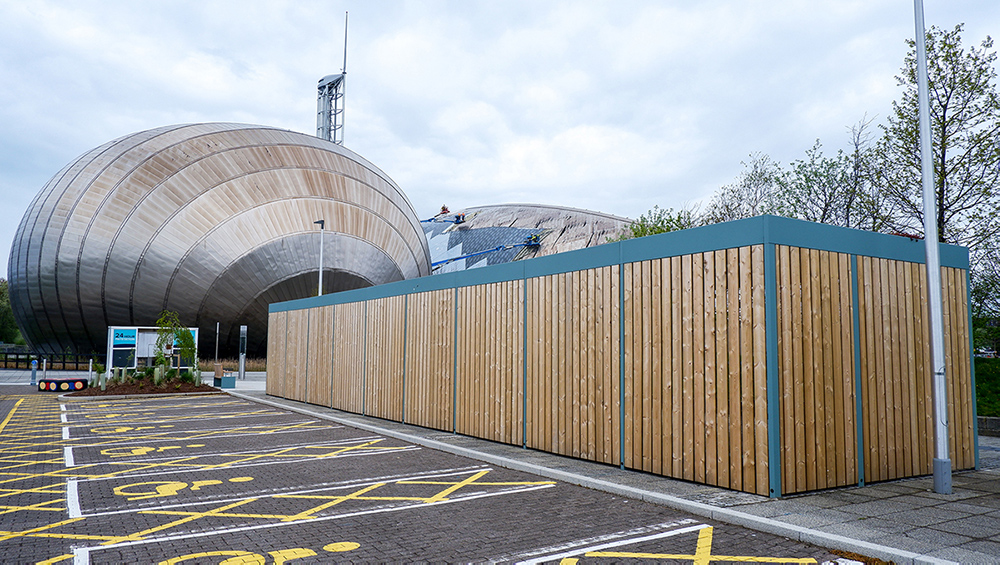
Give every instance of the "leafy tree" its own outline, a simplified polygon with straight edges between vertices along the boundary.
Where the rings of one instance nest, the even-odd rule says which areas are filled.
[[[972,313],[974,348],[981,349],[1000,350],[1000,242],[1000,238],[995,238],[988,244],[982,245],[974,255],[974,259],[970,274],[970,301]]]
[[[766,154],[755,153],[750,155],[749,161],[742,162],[744,170],[734,183],[721,187],[712,198],[701,220],[705,224],[717,223],[752,217],[763,214],[780,213],[776,200],[783,181],[784,173],[776,162],[772,161]]]
[[[788,171],[777,178],[778,187],[774,199],[774,210],[782,215],[814,222],[845,226],[849,223],[849,201],[853,196],[848,178],[850,164],[847,157],[841,150],[833,157],[827,157],[823,155],[821,142],[817,139],[812,148],[806,151],[806,159],[793,161]]]
[[[10,301],[8,280],[0,277],[0,343],[10,343],[23,344],[24,342],[14,317]]]
[[[930,112],[939,240],[974,247],[1000,233],[997,211],[1000,201],[1000,101],[995,88],[996,71],[992,68],[997,54],[991,51],[992,39],[988,36],[978,48],[964,49],[961,42],[962,24],[949,31],[931,27],[926,35]],[[922,200],[915,41],[907,40],[910,49],[897,81],[904,89],[901,100],[893,103],[893,111],[883,129],[884,134],[877,147],[881,175],[879,182],[898,208],[899,215],[894,219],[895,227],[901,231],[922,232]]]
[[[683,208],[676,211],[672,208],[662,209],[655,205],[653,209],[642,215],[636,220],[627,225],[615,238],[610,238],[609,241],[618,241],[685,229],[698,226],[699,222],[696,209],[692,208]]]
[[[182,359],[188,359],[193,361],[193,367],[197,367],[196,346],[192,332],[180,322],[179,315],[175,312],[163,309],[156,323],[157,329],[157,337],[155,345],[157,353],[157,364],[166,364],[166,351],[169,345],[172,349],[175,343]]]

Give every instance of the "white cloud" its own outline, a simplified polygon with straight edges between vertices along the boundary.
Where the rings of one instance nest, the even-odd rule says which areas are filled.
[[[0,2],[0,192],[6,205],[0,213],[0,256],[5,257],[20,217],[35,192],[62,166],[88,149],[124,134],[172,123],[207,121],[240,121],[314,132],[316,79],[341,69],[343,12],[351,10],[346,127],[346,144],[394,177],[422,216],[433,213],[443,202],[454,208],[507,201],[531,201],[597,209],[635,217],[656,204],[677,207],[706,197],[739,174],[741,159],[760,150],[785,163],[797,158],[819,137],[831,152],[846,143],[846,128],[865,115],[884,117],[898,92],[894,79],[913,28],[912,4],[895,0],[751,0],[579,2],[441,2],[215,1],[173,0],[155,3],[99,0],[67,2]],[[978,0],[954,0],[927,5],[927,23],[949,28],[966,21],[965,42],[972,45],[1000,26],[1000,4]]]

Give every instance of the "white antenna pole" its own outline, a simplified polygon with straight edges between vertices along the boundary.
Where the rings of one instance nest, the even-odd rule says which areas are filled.
[[[949,448],[946,376],[943,331],[943,316],[936,200],[929,113],[929,95],[923,10],[923,0],[914,0],[916,32],[916,48],[918,84],[918,99],[923,199],[923,217],[931,333],[931,361],[934,373],[932,378],[935,451],[933,462],[933,483],[935,492],[941,494],[952,494],[951,462]]]
[[[346,115],[346,75],[348,34],[348,12],[345,11],[345,15],[344,54],[344,61],[342,69],[342,79],[340,88],[341,94],[340,103],[341,101],[340,124],[340,144],[343,145],[344,135],[344,127]]]
[[[348,12],[345,12],[345,30],[344,53],[344,63],[342,69],[342,73],[346,75],[347,54],[348,26]]]

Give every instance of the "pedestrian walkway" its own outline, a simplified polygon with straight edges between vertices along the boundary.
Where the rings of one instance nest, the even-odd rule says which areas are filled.
[[[843,550],[898,563],[1000,563],[1000,438],[980,436],[980,470],[954,473],[952,495],[934,494],[932,477],[913,478],[859,487],[851,487],[774,499],[632,471],[458,435],[320,407],[274,397],[240,387],[231,393],[238,397],[280,407],[501,466],[679,509],[707,518],[750,528],[833,549]]]

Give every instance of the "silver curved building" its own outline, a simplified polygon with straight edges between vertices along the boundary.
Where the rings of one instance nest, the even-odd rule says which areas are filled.
[[[22,219],[11,249],[8,272],[14,314],[27,342],[42,352],[104,351],[108,325],[153,325],[162,309],[176,310],[184,323],[201,327],[202,352],[214,350],[216,321],[221,323],[220,349],[231,354],[237,346],[240,324],[249,326],[248,352],[264,354],[268,304],[317,294],[320,232],[314,221],[325,220],[324,292],[350,289],[430,274],[428,245],[410,201],[386,174],[348,149],[308,135],[268,127],[237,124],[209,123],[163,127],[129,135],[91,150],[58,172],[36,196]]]

